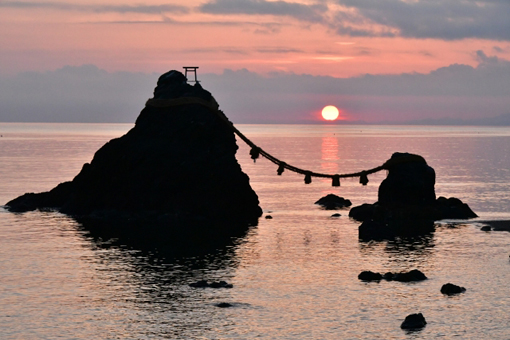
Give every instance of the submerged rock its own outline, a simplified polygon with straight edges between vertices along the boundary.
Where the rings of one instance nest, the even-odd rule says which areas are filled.
[[[227,302],[223,302],[215,304],[216,307],[222,308],[226,308],[233,307],[233,305]]]
[[[333,194],[329,194],[325,196],[316,201],[315,204],[320,205],[327,210],[333,210],[348,207],[352,205],[351,201],[342,197]]]
[[[447,295],[453,295],[462,293],[466,291],[466,288],[462,287],[449,283],[445,284],[441,287],[441,293]]]
[[[412,314],[408,315],[402,323],[401,326],[402,329],[419,329],[424,327],[427,323],[422,313],[418,313],[416,314]]]
[[[412,282],[425,280],[428,278],[420,270],[415,269],[408,272],[402,272],[396,273],[388,272],[383,275],[379,273],[377,273],[370,271],[364,271],[358,275],[358,279],[365,281],[379,281],[383,279],[387,281]]]
[[[218,105],[212,95],[197,83],[193,86],[188,84],[183,74],[177,71],[170,71],[159,78],[153,99],[149,100],[137,119],[134,127],[124,136],[111,140],[98,150],[90,163],[84,164],[82,169],[72,181],[61,183],[50,191],[36,194],[28,193],[7,203],[6,208],[14,213],[40,209],[50,209],[74,216],[101,219],[122,219],[126,220],[149,218],[167,225],[179,223],[185,229],[188,221],[205,226],[220,221],[255,224],[262,213],[257,196],[250,186],[248,176],[243,172],[235,157],[237,147],[235,137],[227,119],[217,111]]]
[[[364,223],[359,227],[360,238],[364,240],[392,238],[398,235],[411,235],[427,233],[434,230],[434,221],[444,219],[465,219],[477,217],[467,204],[456,198],[450,198],[440,197],[436,199],[435,190],[435,172],[421,156],[407,153],[394,153],[384,166],[388,173],[387,178],[382,181],[378,193],[378,202],[371,204],[364,204],[352,208],[349,213],[349,217]]]
[[[201,280],[193,283],[190,283],[189,286],[195,288],[204,288],[209,287],[209,283],[205,280]]]
[[[189,286],[195,288],[233,288],[233,285],[226,282],[227,281],[222,281],[209,283],[205,280],[201,280],[193,283],[190,283]]]
[[[233,285],[228,283],[224,281],[220,281],[218,282],[212,282],[209,286],[209,287],[214,288],[233,288]]]

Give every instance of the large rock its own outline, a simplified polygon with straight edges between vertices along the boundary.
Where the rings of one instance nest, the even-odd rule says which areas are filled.
[[[234,134],[227,119],[216,111],[218,105],[212,96],[197,83],[193,86],[189,85],[183,74],[177,71],[170,71],[159,78],[153,99],[149,100],[137,119],[134,127],[124,136],[111,140],[98,150],[90,163],[84,164],[82,170],[72,181],[63,183],[48,192],[26,194],[7,203],[6,208],[14,213],[38,209],[51,209],[75,216],[102,218],[122,217],[127,218],[150,216],[165,221],[202,221],[206,223],[225,220],[240,222],[255,223],[262,213],[257,196],[250,186],[248,176],[243,173],[235,157],[237,147]]]
[[[428,165],[422,156],[406,153],[394,153],[387,163],[388,177],[381,182],[378,192],[378,203],[385,206],[410,205],[418,205],[425,206],[434,204],[436,198],[434,186],[435,184],[435,172],[433,168]]]
[[[468,205],[456,198],[450,198],[440,197],[436,199],[435,190],[435,172],[421,156],[407,153],[394,153],[390,159],[383,166],[388,172],[387,178],[382,181],[378,193],[378,202],[371,204],[364,204],[352,208],[349,213],[350,218],[363,222],[359,229],[360,238],[365,240],[391,238],[397,235],[410,235],[427,233],[434,229],[434,221],[444,219],[465,219],[477,217]]]

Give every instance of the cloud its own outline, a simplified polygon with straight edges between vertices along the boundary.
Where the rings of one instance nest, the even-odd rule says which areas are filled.
[[[201,53],[205,53],[205,54],[221,52],[224,53],[238,55],[248,55],[249,53],[250,52],[245,49],[233,47],[212,47],[210,48],[197,48],[185,49],[181,50],[181,52],[186,53],[192,53],[196,54]]]
[[[35,72],[28,72],[9,77],[0,77],[0,121],[6,122],[133,122],[148,98],[152,97],[152,91],[159,75],[127,72],[109,73],[92,65],[83,66],[68,66],[54,71],[41,73]]]
[[[496,56],[488,57],[482,50],[478,50],[477,52],[476,50],[476,57],[477,61],[481,64],[498,64],[499,62],[499,58]]]
[[[265,54],[277,54],[300,53],[304,53],[304,51],[300,49],[293,48],[280,46],[281,47],[261,47],[245,48],[227,47],[223,47],[220,46],[216,47],[198,48],[184,49],[180,52],[189,53],[205,53],[205,54],[218,52],[236,55],[249,55],[255,52]]]
[[[494,52],[499,53],[505,52],[504,51],[504,49],[498,46],[493,46],[493,48],[492,48]]]
[[[304,53],[304,51],[300,49],[284,47],[261,47],[256,50],[257,52],[266,54],[277,54],[296,53]]]
[[[339,34],[344,34],[354,36],[390,36],[394,34],[404,37],[413,38],[432,38],[446,40],[453,40],[469,38],[474,38],[500,40],[510,40],[510,0],[429,0],[425,1],[381,0],[337,0],[338,4],[350,10],[337,14],[337,22],[333,24]]]
[[[89,5],[60,2],[35,2],[13,1],[2,1],[0,4],[0,8],[34,9],[50,9],[64,11],[77,11],[101,13],[111,12],[124,14],[125,13],[155,14],[159,14],[167,12],[178,13],[189,13],[189,8],[184,6],[171,4],[149,5],[113,5],[109,4],[97,5]]]
[[[288,73],[275,73],[263,75],[245,70],[225,70],[222,74],[198,73],[202,85],[213,94],[228,117],[235,123],[318,123],[317,114],[322,107],[329,104],[338,106],[351,121],[363,120],[368,122],[389,121],[402,122],[409,121],[467,119],[478,119],[494,117],[510,113],[510,61],[488,55],[482,51],[475,51],[472,56],[480,63],[475,67],[456,63],[427,73],[409,73],[389,75],[366,75],[348,78],[338,78]],[[69,66],[50,72],[38,72],[22,73],[12,77],[0,76],[0,121],[65,122],[134,122],[155,87],[158,75],[152,74],[121,72],[110,73],[91,65],[77,67]]]
[[[416,73],[408,73],[392,75],[364,75],[359,77],[345,78],[290,74],[274,74],[268,77],[244,70],[234,71],[227,70],[221,75],[202,75],[203,83],[215,96],[226,113],[235,123],[307,123],[315,121],[315,113],[327,104],[337,105],[353,120],[402,122],[411,120],[444,118],[469,119],[497,116],[510,113],[510,61],[487,56],[482,52],[476,52],[480,63],[476,68],[468,65],[454,64],[443,67],[426,74]]]
[[[212,0],[198,7],[199,11],[210,14],[226,14],[263,15],[286,16],[302,21],[315,23],[324,21],[324,15],[328,10],[328,5],[319,3],[308,5],[297,3],[282,1],[248,0]]]

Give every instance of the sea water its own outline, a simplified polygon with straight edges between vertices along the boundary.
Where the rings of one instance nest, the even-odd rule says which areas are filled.
[[[353,126],[327,125],[238,125],[241,131],[270,154],[299,168],[330,174],[355,172],[382,165],[395,151],[421,154],[436,171],[436,192],[437,196],[458,197],[469,205],[481,218],[463,223],[439,223],[433,233],[419,238],[360,243],[357,232],[359,223],[348,218],[348,209],[327,212],[313,203],[330,192],[348,199],[355,205],[376,202],[378,185],[386,177],[384,171],[370,176],[368,186],[361,186],[356,179],[342,179],[340,187],[331,187],[331,180],[314,178],[312,184],[304,185],[303,176],[286,171],[280,176],[276,175],[277,166],[265,159],[250,160],[248,148],[239,141],[238,160],[258,195],[264,215],[245,237],[234,240],[233,245],[196,257],[168,258],[155,251],[142,251],[107,240],[92,238],[76,221],[62,214],[49,212],[10,213],[0,208],[0,339],[436,339],[510,339],[510,261],[510,232],[481,232],[479,220],[510,220],[510,127]],[[0,129],[0,204],[27,192],[47,191],[63,181],[71,180],[104,143],[127,132],[132,126],[128,124],[1,124]],[[415,283],[387,282],[360,282],[356,276],[363,270],[400,272],[417,268],[430,279]],[[428,323],[424,329],[411,332],[400,330],[400,324],[407,314],[422,312]],[[196,289],[187,284],[203,279],[214,281],[224,280],[234,285],[233,289]],[[441,286],[450,282],[467,288],[467,292],[448,298],[440,293]],[[219,302],[230,302],[231,308],[217,308]],[[340,217],[330,216],[339,211]]]

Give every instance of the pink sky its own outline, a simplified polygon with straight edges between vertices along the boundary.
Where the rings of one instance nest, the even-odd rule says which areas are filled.
[[[123,71],[128,72],[161,73],[187,65],[199,65],[201,74],[222,74],[226,69],[235,71],[244,69],[260,75],[283,74],[330,76],[337,78],[357,77],[365,74],[380,75],[410,73],[427,74],[437,69],[455,64],[465,64],[476,68],[480,63],[480,51],[488,58],[494,57],[505,62],[510,58],[510,2],[506,0],[412,0],[317,0],[313,1],[293,0],[278,1],[260,0],[168,0],[123,1],[115,0],[61,1],[43,0],[11,1],[0,0],[0,76],[11,77],[25,71],[48,72],[67,66],[94,65],[109,72]]]
[[[368,73],[377,74],[411,72],[426,72],[455,63],[477,65],[472,53],[478,49],[510,60],[510,43],[496,35],[492,38],[468,37],[452,41],[445,37],[418,38],[410,37],[377,37],[375,32],[370,38],[338,33],[338,15],[357,12],[354,8],[343,6],[334,1],[294,1],[282,2],[236,0],[226,1],[163,1],[147,0],[142,2],[116,1],[34,1],[0,1],[0,72],[16,72],[28,70],[50,70],[67,65],[94,64],[108,71],[128,71],[163,72],[171,65],[196,64],[205,72],[221,73],[225,68],[234,69],[244,68],[257,72],[280,71],[345,77]],[[355,26],[368,30],[382,26],[366,19]],[[256,13],[203,13],[208,12],[227,12],[231,1],[239,5],[232,12]],[[427,10],[416,5],[416,11]],[[388,26],[393,31],[398,32],[398,28]],[[508,11],[508,4],[500,6]]]

